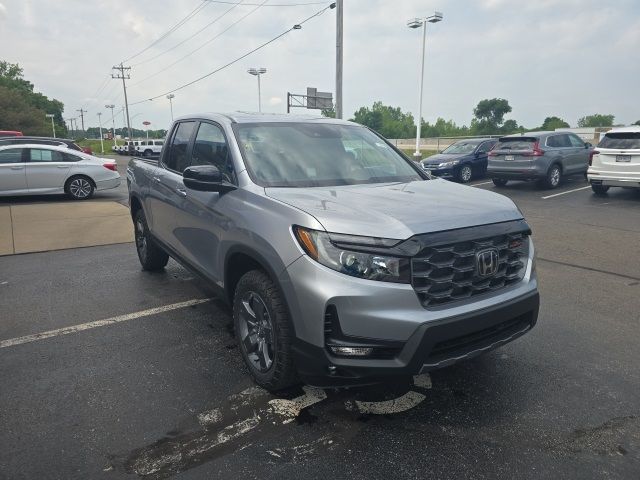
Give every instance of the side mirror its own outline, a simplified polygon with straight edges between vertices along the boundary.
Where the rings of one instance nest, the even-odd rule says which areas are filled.
[[[591,143],[587,142],[585,144],[585,148],[591,148],[594,146]]]
[[[183,173],[183,183],[187,188],[198,191],[226,193],[227,192],[236,189],[236,186],[224,180],[222,174],[216,166],[210,165],[202,165],[200,166],[194,166],[186,168]]]

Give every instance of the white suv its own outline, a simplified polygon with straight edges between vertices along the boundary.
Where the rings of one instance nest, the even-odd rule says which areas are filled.
[[[630,127],[618,128],[607,132],[596,148],[591,154],[587,176],[595,194],[604,195],[611,186],[640,188],[640,125]]]
[[[135,149],[137,154],[141,154],[146,157],[153,155],[159,155],[161,151],[164,140],[144,140],[138,143],[140,145],[136,145]]]

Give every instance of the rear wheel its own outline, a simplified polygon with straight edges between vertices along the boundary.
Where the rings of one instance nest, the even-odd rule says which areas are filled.
[[[507,184],[507,180],[504,179],[494,178],[492,180],[495,186],[499,187],[503,187]]]
[[[144,151],[143,154],[144,157],[150,157],[152,154],[153,153],[152,150],[148,149]]]
[[[595,195],[605,195],[608,191],[610,187],[609,186],[592,184],[591,187]]]
[[[546,177],[542,181],[542,185],[547,188],[552,189],[556,188],[560,185],[562,178],[562,172],[560,166],[555,164],[550,167],[547,173]]]
[[[147,225],[146,218],[141,207],[136,213],[134,217],[134,234],[137,253],[143,270],[150,271],[160,271],[167,265],[169,257],[167,253],[159,247],[151,236]]]
[[[64,190],[68,196],[75,200],[86,200],[92,197],[95,189],[92,180],[85,176],[75,176],[67,180]]]
[[[259,270],[253,270],[243,275],[237,285],[234,296],[233,307],[233,318],[236,337],[244,360],[257,384],[269,390],[280,390],[296,383],[296,373],[291,346],[293,334],[286,306],[278,288],[266,274]]]
[[[457,180],[462,183],[468,183],[472,178],[473,173],[472,169],[470,165],[464,165],[458,170],[457,175]]]

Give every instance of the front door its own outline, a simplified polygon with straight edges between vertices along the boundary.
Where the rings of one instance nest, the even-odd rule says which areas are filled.
[[[22,194],[27,193],[26,170],[26,161],[27,149],[19,148],[11,148],[0,151],[0,194],[10,195],[13,194]]]
[[[26,168],[27,185],[30,193],[36,194],[41,193],[49,193],[57,191],[63,192],[64,183],[67,177],[72,164],[62,151],[32,148],[29,149],[28,162]]]

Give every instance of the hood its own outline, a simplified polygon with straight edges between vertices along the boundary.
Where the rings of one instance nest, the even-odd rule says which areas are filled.
[[[266,195],[297,208],[315,217],[328,232],[404,240],[416,234],[426,233],[521,219],[522,215],[512,201],[506,197],[495,193],[442,180],[430,180],[405,183],[356,185],[350,186],[304,188],[289,188],[273,187],[265,188]]]
[[[469,157],[473,157],[473,154],[436,154],[429,157],[421,162],[425,165],[437,165],[440,163],[449,161],[460,160]]]

